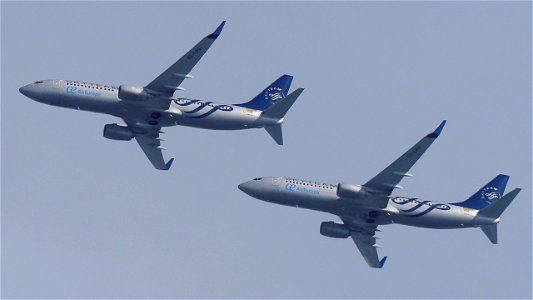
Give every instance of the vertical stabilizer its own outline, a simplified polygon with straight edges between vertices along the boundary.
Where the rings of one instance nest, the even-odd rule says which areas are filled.
[[[458,203],[452,203],[452,204],[460,206],[479,210],[483,208],[488,206],[502,197],[505,191],[506,185],[510,176],[500,174],[491,181],[484,186],[477,192],[465,201]]]
[[[276,102],[285,98],[288,94],[293,77],[289,75],[283,75],[266,88],[254,98],[248,102],[240,104],[235,104],[235,105],[256,110],[264,110],[276,103]]]

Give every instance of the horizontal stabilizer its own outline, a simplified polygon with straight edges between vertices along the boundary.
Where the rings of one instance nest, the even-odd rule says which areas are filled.
[[[265,129],[276,142],[279,145],[283,145],[283,141],[282,130],[281,124],[275,124],[277,125],[266,126],[264,127]]]
[[[303,88],[298,88],[283,99],[275,103],[263,111],[264,115],[274,118],[279,119],[283,118],[288,111],[303,91]]]
[[[497,244],[497,225],[496,223],[494,224],[482,225],[480,228],[493,244]]]
[[[493,202],[489,205],[479,211],[479,214],[483,216],[496,219],[500,217],[500,216],[518,194],[521,190],[520,188],[517,188],[507,194],[503,197]]]

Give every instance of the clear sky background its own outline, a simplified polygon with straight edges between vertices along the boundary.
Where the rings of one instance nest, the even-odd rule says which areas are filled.
[[[9,298],[324,298],[530,298],[532,277],[532,204],[531,2],[290,2],[216,2],[22,3],[2,2],[1,176],[1,296]],[[60,78],[116,85],[123,84],[146,85],[224,20],[228,20],[223,33],[193,71],[194,79],[185,81],[180,96],[230,103],[246,102],[283,73],[294,75],[293,88],[307,88],[288,115],[284,127],[285,146],[277,146],[264,130],[221,132],[181,127],[166,128],[166,158],[177,158],[169,172],[155,170],[135,142],[108,141],[101,134],[105,124],[121,121],[113,117],[43,105],[20,95],[18,88],[35,80]],[[520,186],[523,190],[501,218],[498,245],[492,245],[479,229],[433,230],[394,225],[382,226],[380,256],[390,256],[383,270],[369,269],[351,240],[330,239],[319,235],[320,222],[338,219],[324,213],[273,205],[252,198],[237,190],[237,184],[258,176],[285,176],[328,182],[365,183],[445,119],[449,120],[442,134],[411,171],[415,176],[404,180],[398,194],[443,202],[463,201],[500,172],[511,176],[507,190]]]

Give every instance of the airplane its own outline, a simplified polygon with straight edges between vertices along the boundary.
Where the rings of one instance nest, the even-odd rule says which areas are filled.
[[[163,156],[160,136],[162,127],[166,127],[178,125],[216,130],[236,130],[252,128],[264,128],[279,146],[283,144],[282,125],[285,115],[303,91],[302,87],[288,94],[293,77],[289,75],[282,75],[253,99],[247,102],[238,104],[221,104],[193,99],[173,97],[175,91],[184,90],[180,85],[186,78],[194,78],[189,73],[221,33],[225,23],[224,20],[213,32],[204,38],[182,57],[151,82],[146,87],[126,85],[114,86],[67,80],[42,80],[23,86],[19,90],[22,94],[36,101],[51,105],[112,115],[123,119],[125,126],[114,123],[105,125],[102,135],[109,139],[127,141],[135,138],[147,157],[156,169],[169,170],[174,159],[165,162]]]
[[[363,185],[346,183],[330,184],[284,177],[268,177],[256,178],[238,185],[239,189],[250,196],[264,201],[282,205],[299,207],[338,215],[342,223],[330,221],[321,223],[320,233],[326,237],[337,238],[352,238],[368,265],[373,268],[382,268],[387,258],[378,259],[377,248],[382,247],[376,243],[378,225],[397,224],[428,228],[441,229],[479,227],[493,244],[497,243],[497,225],[500,220],[500,216],[521,190],[517,188],[505,195],[504,192],[509,176],[500,174],[465,201],[453,203],[437,203],[420,199],[392,195],[393,189],[402,188],[399,184],[404,177],[413,177],[408,171],[441,133],[446,121],[444,120],[435,131],[425,136],[416,144],[381,172]]]

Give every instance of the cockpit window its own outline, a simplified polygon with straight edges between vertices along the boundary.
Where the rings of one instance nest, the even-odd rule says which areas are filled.
[[[39,84],[44,82],[43,81],[36,81],[35,84]]]
[[[255,178],[252,180],[256,181],[261,180],[261,178]]]

